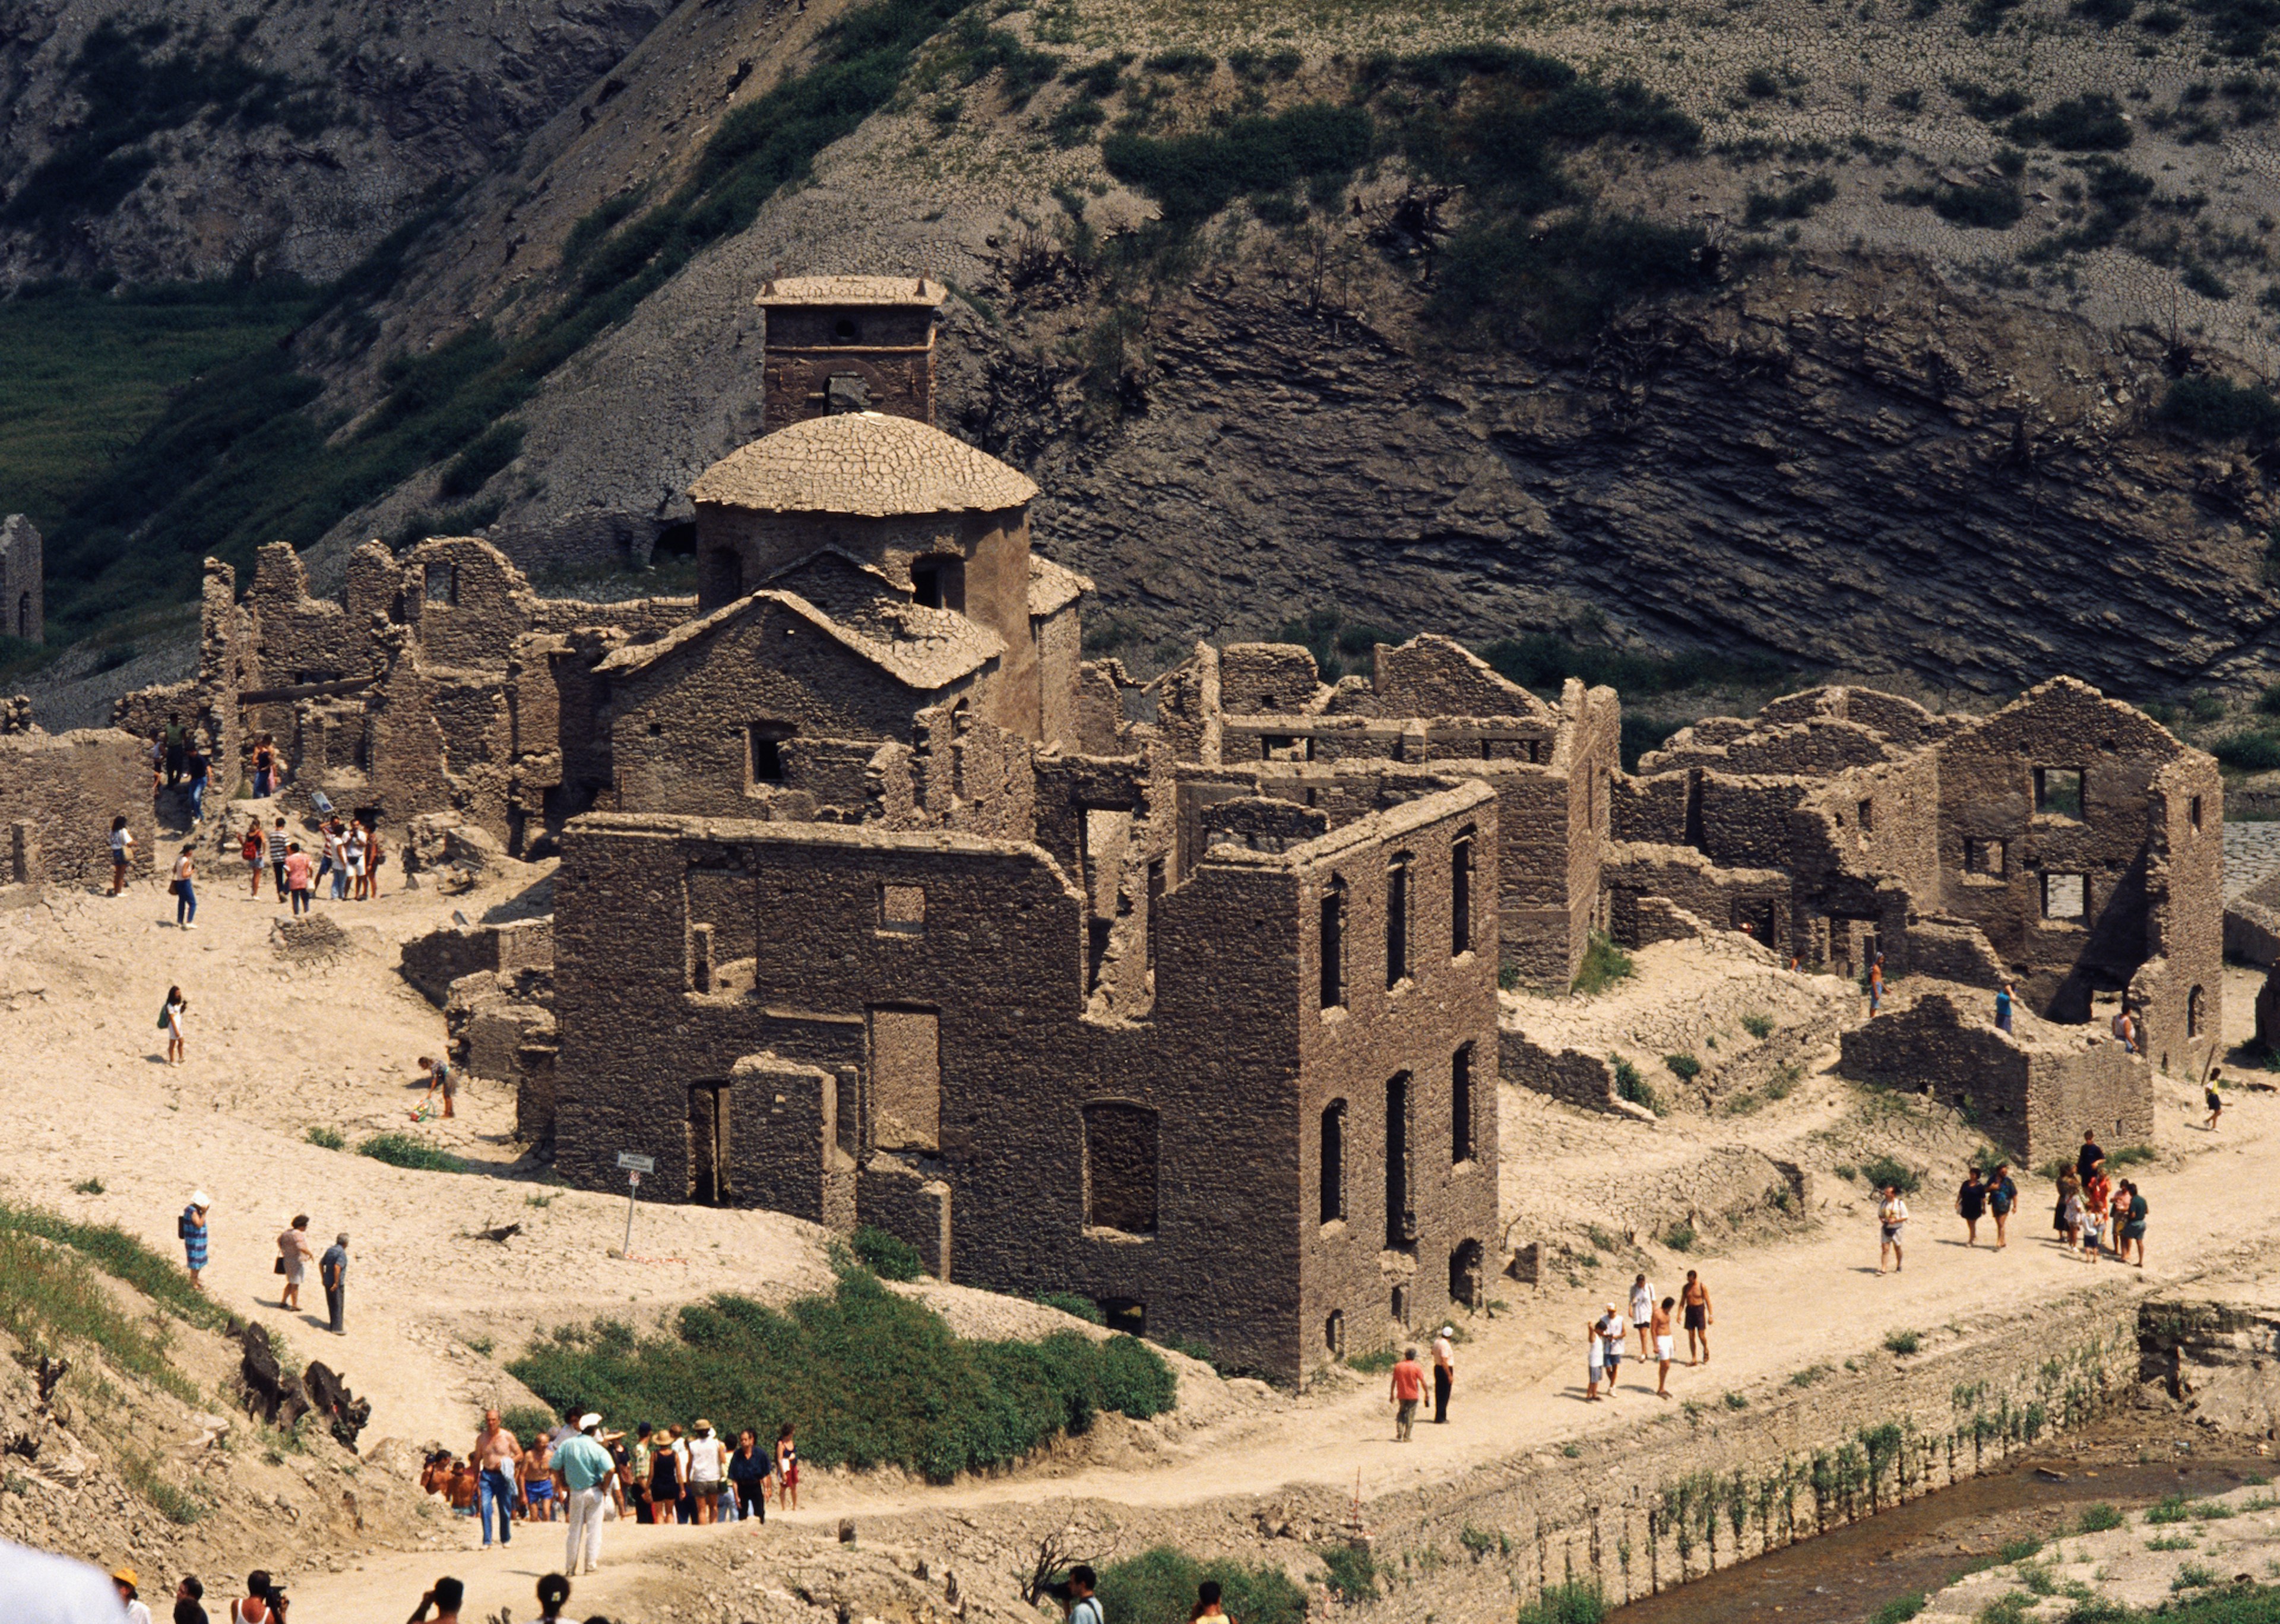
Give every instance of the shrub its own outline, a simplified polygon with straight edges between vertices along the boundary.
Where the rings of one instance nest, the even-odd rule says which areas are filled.
[[[1701,1062],[1691,1053],[1678,1053],[1663,1057],[1665,1065],[1680,1081],[1691,1081],[1698,1075],[1702,1069]]]
[[[520,1405],[505,1407],[501,1412],[501,1426],[526,1445],[540,1436],[551,1435],[558,1424],[558,1418],[553,1411],[543,1405]]]
[[[1749,1399],[1743,1394],[1729,1391],[1722,1394],[1722,1402],[1728,1409],[1737,1411],[1746,1409],[1749,1405]]]
[[[2267,733],[2243,730],[2215,741],[2209,750],[2222,766],[2246,773],[2260,773],[2280,768],[2280,738]]]
[[[2109,94],[2091,93],[2060,101],[2039,115],[2023,113],[2011,120],[2007,132],[2016,141],[2035,142],[2069,151],[2119,151],[2131,144],[2132,130],[2117,100]]]
[[[1518,1610],[1516,1624],[1600,1624],[1606,1615],[1606,1601],[1598,1585],[1587,1582],[1573,1581],[1545,1587],[1533,1601],[1522,1603]]]
[[[1053,1308],[1096,1325],[1105,1325],[1105,1313],[1093,1299],[1072,1292],[1056,1291],[1039,1295],[1036,1300],[1043,1305]]]
[[[1349,176],[1368,156],[1375,128],[1367,109],[1316,103],[1296,106],[1278,113],[1236,119],[1223,129],[1163,138],[1124,132],[1113,135],[1102,144],[1102,162],[1113,176],[1159,201],[1166,225],[1177,232],[1193,228],[1242,196],[1264,197],[1313,179]]]
[[[2158,419],[2197,437],[2210,439],[2269,439],[2280,435],[2280,404],[2261,383],[2243,388],[2218,376],[2187,376],[2172,381],[2155,415]]]
[[[1364,1374],[1383,1374],[1390,1371],[1399,1357],[1396,1350],[1389,1347],[1376,1350],[1351,1358],[1346,1362],[1350,1369]]]
[[[1775,1024],[1770,1017],[1760,1013],[1748,1013],[1742,1017],[1741,1024],[1745,1031],[1755,1039],[1763,1040],[1770,1036]]]
[[[2043,1541],[2030,1536],[2023,1536],[2007,1541],[1999,1546],[1996,1553],[1996,1560],[1999,1565],[2011,1565],[2028,1561],[2038,1554],[2043,1547]]]
[[[922,1258],[917,1248],[884,1230],[867,1225],[855,1230],[851,1244],[856,1257],[882,1279],[897,1281],[916,1281],[924,1271]]]
[[[1661,1237],[1663,1244],[1669,1250],[1683,1253],[1690,1251],[1695,1244],[1698,1237],[1695,1230],[1690,1223],[1681,1220],[1671,1224],[1664,1232]]]
[[[1202,1564],[1175,1547],[1158,1546],[1101,1569],[1097,1591],[1105,1616],[1124,1624],[1187,1624],[1200,1582],[1215,1579],[1222,1588],[1223,1605],[1230,1616],[1247,1624],[1302,1624],[1306,1611],[1305,1594],[1277,1566],[1252,1566],[1224,1559]]]
[[[19,1232],[69,1248],[102,1272],[123,1282],[192,1325],[218,1329],[228,1323],[229,1312],[192,1283],[185,1269],[173,1258],[164,1256],[115,1225],[76,1222],[46,1211],[0,1203],[0,1238]]]
[[[359,1153],[402,1169],[458,1174],[466,1170],[461,1158],[405,1132],[392,1131],[368,1137],[357,1147]]]
[[[100,1179],[92,1177],[74,1183],[71,1188],[74,1193],[89,1196],[98,1196],[104,1193],[105,1188]]]
[[[306,1143],[317,1147],[333,1151],[340,1151],[345,1147],[345,1137],[337,1128],[313,1124],[305,1130],[304,1138]]]
[[[1591,338],[1624,311],[1650,298],[1706,290],[1716,284],[1718,260],[1701,230],[1631,216],[1607,216],[1581,207],[1545,223],[1533,217],[1483,219],[1458,232],[1446,245],[1436,290],[1426,308],[1426,319],[1448,329],[1480,328],[1508,343],[1569,347]]]
[[[706,1413],[731,1427],[800,1421],[802,1454],[820,1465],[898,1465],[939,1483],[964,1472],[1014,1463],[1061,1432],[1082,1433],[1105,1408],[1142,1420],[1172,1406],[1176,1383],[1159,1355],[1134,1338],[1059,1332],[1038,1341],[960,1341],[932,1311],[890,1290],[867,1269],[844,1267],[833,1291],[796,1300],[782,1310],[726,1293],[680,1311],[659,1333],[644,1336],[620,1321],[558,1328],[507,1368],[558,1412],[577,1404],[630,1420]]]
[[[447,465],[438,481],[438,494],[447,499],[473,494],[519,457],[527,432],[522,423],[508,420],[492,425]]]
[[[1752,188],[1746,196],[1743,224],[1752,230],[1775,220],[1801,219],[1809,217],[1814,208],[1836,198],[1837,187],[1830,177],[1823,173],[1770,194]]]
[[[1883,1346],[1893,1354],[1905,1357],[1915,1354],[1922,1348],[1922,1338],[1919,1333],[1912,1330],[1902,1330],[1891,1333],[1883,1339]]]
[[[1402,634],[1369,622],[1349,620],[1335,607],[1312,609],[1303,617],[1286,620],[1280,628],[1281,640],[1307,648],[1323,681],[1334,682],[1346,674],[1365,674],[1370,670],[1376,644],[1398,644],[1405,640]]]
[[[1193,79],[1206,78],[1216,71],[1219,60],[1212,54],[1190,48],[1179,48],[1151,55],[1142,65],[1150,72]]]
[[[2110,1170],[2153,1162],[2157,1158],[2157,1152],[2152,1146],[2134,1145],[2118,1148],[2108,1152],[2105,1158]]]
[[[1860,1165],[1860,1174],[1872,1188],[1880,1190],[1888,1186],[1894,1186],[1904,1195],[1914,1195],[1921,1187],[1922,1176],[1919,1171],[1888,1154],[1881,1153]]]
[[[2127,1520],[2123,1512],[2111,1504],[2100,1503],[2086,1508],[2078,1519],[2076,1532],[2086,1535],[2110,1530],[2123,1526]]]
[[[2175,1593],[2188,1589],[2213,1586],[2219,1581],[2216,1573],[2204,1564],[2186,1563],[2182,1565],[2171,1582],[2170,1589]]]
[[[1653,1112],[1660,1111],[1660,1102],[1652,1088],[1645,1079],[1635,1064],[1621,1057],[1610,1057],[1618,1097]]]
[[[1921,1614],[1928,1601],[1927,1593],[1921,1591],[1914,1591],[1887,1601],[1868,1615],[1867,1624],[1906,1624]]]
[[[1369,1550],[1352,1545],[1336,1544],[1317,1547],[1327,1570],[1326,1579],[1329,1589],[1339,1600],[1352,1603],[1374,1600],[1378,1595],[1377,1566]]]
[[[1571,986],[1571,992],[1586,997],[1595,996],[1635,974],[1635,961],[1604,933],[1593,932],[1589,936],[1587,947]]]
[[[1763,657],[1739,658],[1691,650],[1669,656],[1578,644],[1548,632],[1494,640],[1478,650],[1480,656],[1509,681],[1556,697],[1568,676],[1574,675],[1591,686],[1614,686],[1626,696],[1653,697],[1710,686],[1773,686],[1794,676],[1794,669]],[[1667,731],[1653,742],[1660,745]]]
[[[2234,296],[2232,289],[2203,263],[2194,261],[2184,266],[2179,278],[2186,289],[2206,298],[2220,302],[2229,300]]]

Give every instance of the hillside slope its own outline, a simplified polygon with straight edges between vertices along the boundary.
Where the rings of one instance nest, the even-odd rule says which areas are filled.
[[[1990,692],[2067,668],[2124,693],[2258,681],[2271,663],[2263,450],[2280,422],[2263,396],[2230,394],[2184,426],[2161,412],[2178,375],[2258,376],[2270,367],[2279,80],[2253,12],[2213,0],[2190,12],[2114,0],[1832,4],[1807,0],[1692,0],[1675,5],[1324,4],[1265,13],[1227,0],[1063,0],[955,12],[947,0],[742,6],[689,0],[530,140],[519,167],[477,182],[296,341],[329,442],[289,466],[228,452],[221,473],[156,493],[157,526],[104,521],[187,566],[280,535],[339,553],[364,535],[600,522],[645,544],[682,517],[694,473],[759,431],[756,286],[773,272],[922,271],[955,289],[944,340],[944,423],[1036,473],[1040,545],[1101,583],[1095,642],[1137,661],[1168,639],[1259,633],[1308,605],[1481,637],[1544,628],[1622,645],[1689,646]]]

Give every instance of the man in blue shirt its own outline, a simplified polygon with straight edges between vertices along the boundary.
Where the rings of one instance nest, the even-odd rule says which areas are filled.
[[[344,1335],[345,1272],[350,1235],[345,1231],[337,1235],[335,1243],[323,1253],[320,1260],[320,1277],[326,1295],[332,1334]]]
[[[554,1465],[563,1476],[566,1487],[568,1522],[565,1574],[573,1576],[597,1571],[608,1487],[616,1467],[613,1459],[595,1435],[603,1418],[590,1412],[579,1418],[577,1435],[564,1442],[555,1449]]]

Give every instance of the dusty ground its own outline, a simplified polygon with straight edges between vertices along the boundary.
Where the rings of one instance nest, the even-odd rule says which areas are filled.
[[[0,1006],[18,1082],[0,1102],[0,1195],[119,1222],[163,1247],[194,1184],[214,1197],[212,1289],[338,1366],[375,1407],[366,1441],[465,1442],[482,1403],[520,1396],[499,1367],[536,1328],[605,1312],[643,1317],[720,1289],[781,1297],[826,1281],[820,1231],[779,1216],[643,1204],[631,1260],[612,1257],[626,1220],[622,1199],[550,1188],[510,1141],[512,1101],[503,1088],[472,1084],[457,1122],[421,1130],[471,1158],[466,1175],[412,1174],[305,1142],[312,1125],[361,1136],[410,1123],[414,1058],[441,1043],[442,1019],[391,970],[397,942],[506,900],[530,874],[466,897],[398,892],[370,904],[320,904],[356,945],[327,961],[289,962],[271,942],[277,909],[219,875],[208,879],[198,932],[179,933],[155,881],[121,898],[58,893],[0,928]],[[732,1556],[746,1564],[726,1595],[781,1588],[777,1562],[847,1514],[941,1566],[959,1540],[976,1601],[1019,1560],[1004,1528],[1051,1502],[1144,1512],[1313,1484],[1377,1499],[1448,1480],[1464,1469],[1617,1428],[1657,1401],[1634,1366],[1613,1405],[1579,1404],[1583,1321],[1642,1268],[1662,1290],[1696,1266],[1714,1290],[1715,1365],[1672,1372],[1674,1397],[1710,1402],[1876,1346],[1891,1329],[1915,1328],[1936,1344],[1945,1324],[2092,1281],[2140,1278],[2066,1260],[2027,1215],[2007,1252],[1965,1251],[1941,1190],[1975,1139],[1949,1115],[1892,1096],[1868,1095],[1808,1065],[1793,1091],[1745,1115],[1683,1108],[1654,1123],[1592,1115],[1503,1091],[1506,1220],[1564,1251],[1542,1289],[1500,1281],[1491,1309],[1465,1324],[1455,1423],[1394,1446],[1379,1377],[1338,1372],[1295,1395],[1183,1366],[1182,1413],[1158,1425],[1113,1428],[1025,1474],[936,1489],[896,1475],[813,1474],[802,1512],[766,1531],[612,1530],[608,1566],[578,1603],[631,1619],[672,1616],[659,1598],[727,1585]],[[2244,1239],[2241,1193],[2280,1139],[2280,1112],[2268,1095],[2241,1094],[2218,1136],[2202,1133],[2193,1089],[2161,1083],[2149,1285],[2185,1273],[2207,1246]],[[279,1548],[307,1617],[349,1624],[398,1619],[442,1565],[475,1577],[472,1605],[525,1605],[531,1581],[560,1547],[537,1539],[505,1557],[458,1556],[473,1528],[445,1523],[415,1551]],[[319,1234],[353,1233],[349,1336],[334,1345],[315,1313],[281,1314],[270,1267],[275,1232],[299,1209]],[[1657,1240],[1660,1221],[1724,1179],[1777,1160],[1800,1169],[1804,1199],[1752,1230],[1708,1223],[1683,1257]],[[1835,1171],[1880,1148],[1930,1171],[1904,1274],[1878,1278],[1868,1190]],[[1704,949],[1669,947],[1641,955],[1641,980],[1601,1012],[1618,1020],[1640,989],[1665,988],[1672,1009],[1716,966]],[[1049,1312],[953,1287],[927,1289],[962,1329],[1003,1333],[1051,1323]],[[154,1016],[169,982],[190,997],[189,1064],[165,1066]],[[2228,1027],[2245,1035],[2254,976],[2236,971],[2228,984]],[[505,1245],[472,1236],[512,1221],[525,1228]],[[1827,1002],[1816,987],[1799,989],[1799,1019]]]

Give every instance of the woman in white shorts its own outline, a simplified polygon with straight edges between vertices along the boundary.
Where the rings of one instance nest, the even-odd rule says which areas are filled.
[[[1906,1223],[1911,1214],[1896,1185],[1887,1185],[1878,1210],[1880,1234],[1879,1275],[1886,1273],[1883,1264],[1885,1252],[1889,1251],[1892,1260],[1892,1272],[1899,1272],[1902,1266],[1902,1243]]]
[[[1587,1322],[1587,1402],[1599,1401],[1599,1386],[1605,1376],[1605,1343],[1598,1320]]]

